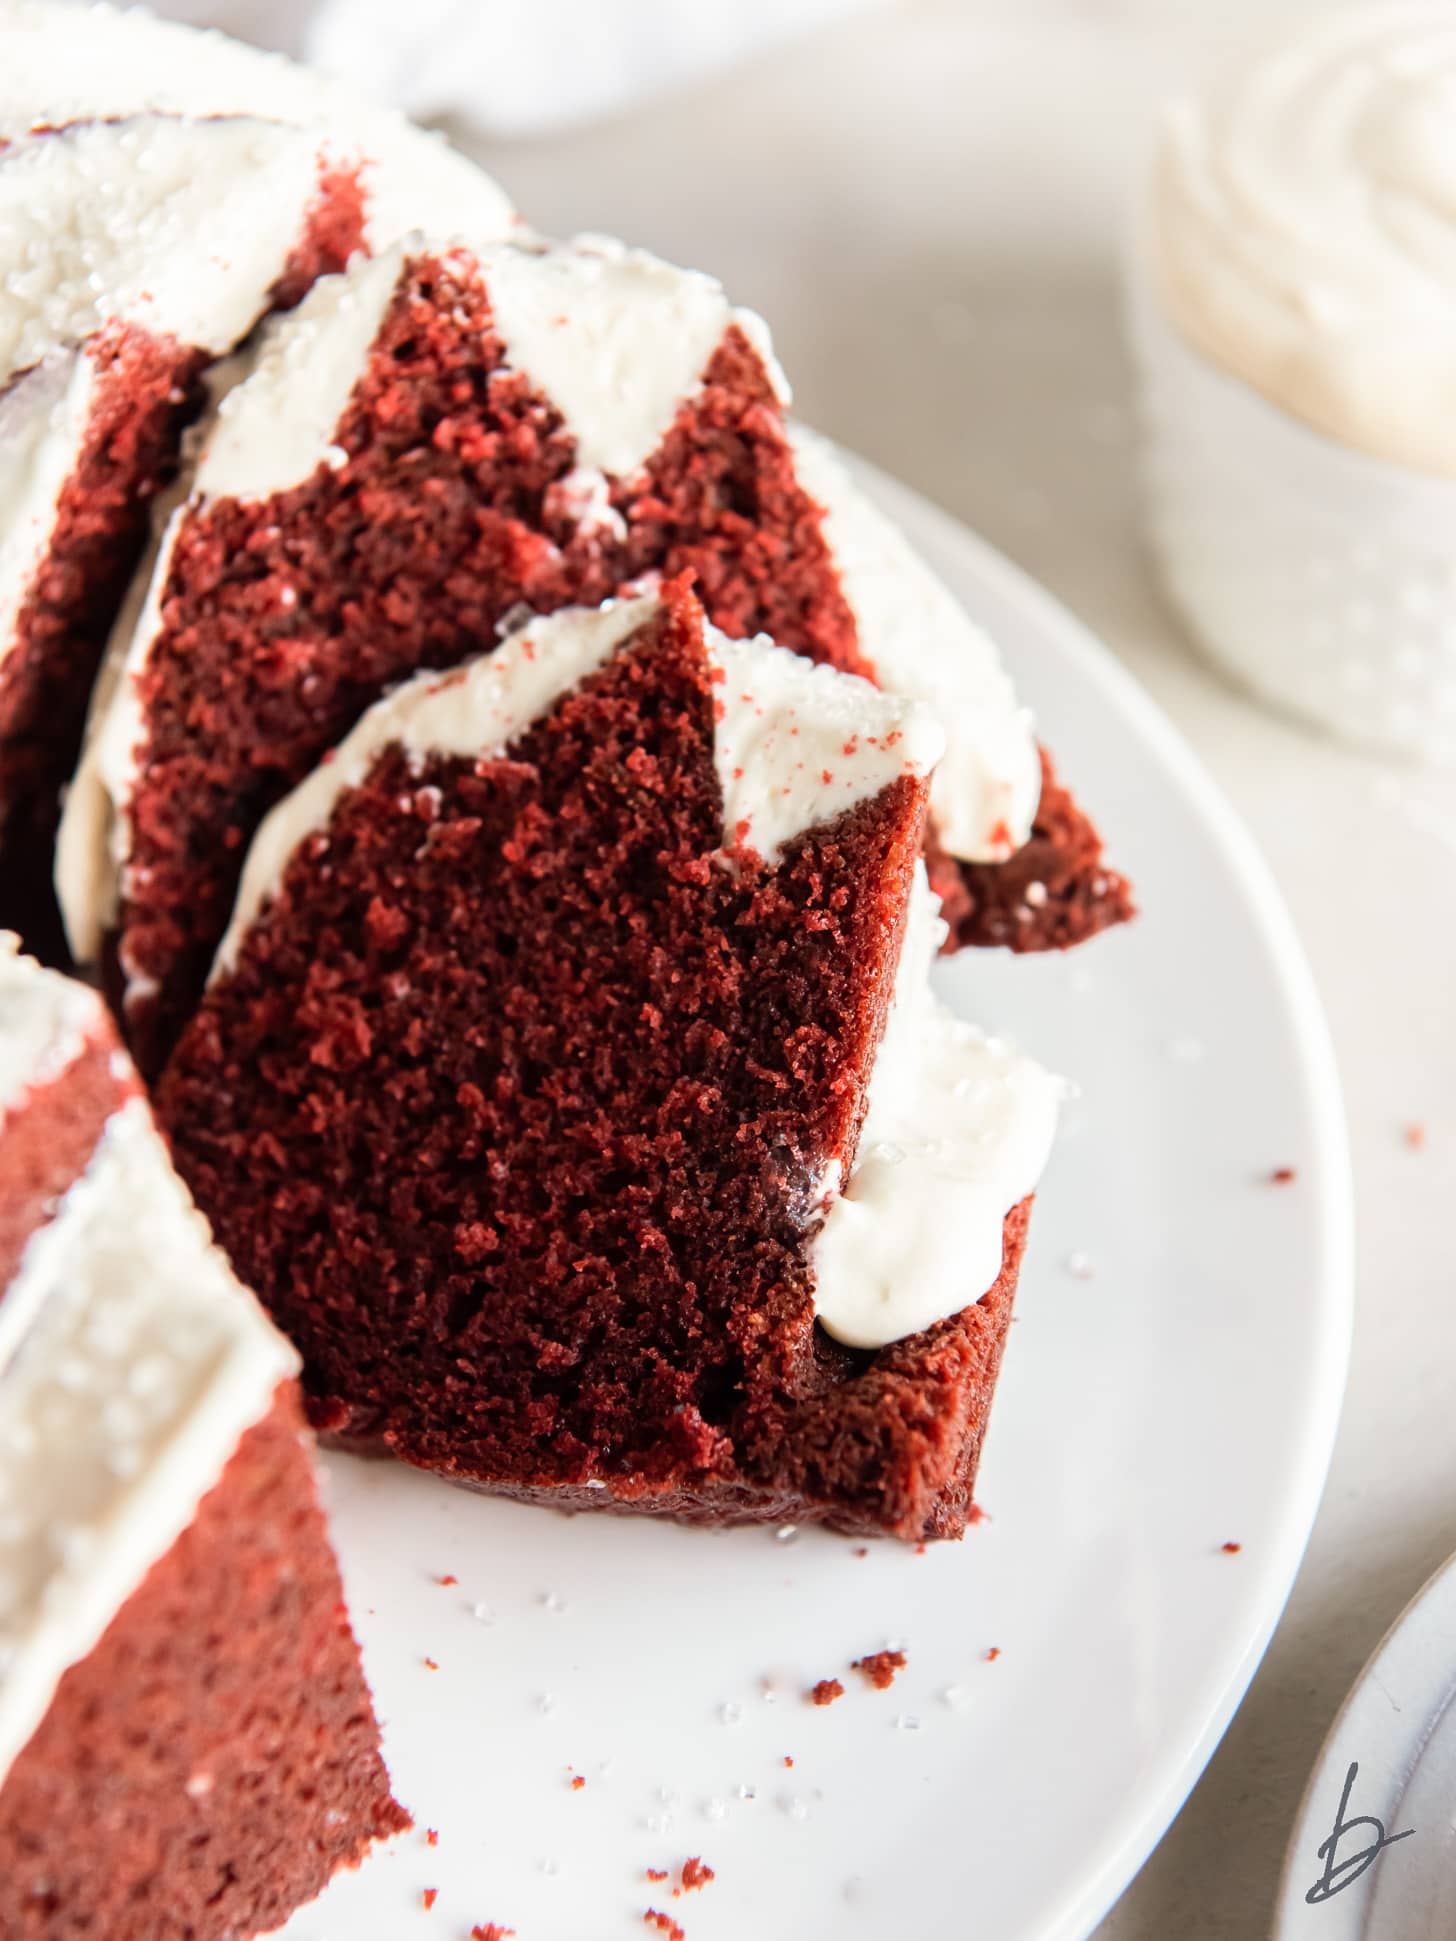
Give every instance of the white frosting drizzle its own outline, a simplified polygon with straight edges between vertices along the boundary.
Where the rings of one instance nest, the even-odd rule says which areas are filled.
[[[361,173],[368,198],[366,233],[372,245],[381,246],[424,222],[438,235],[497,236],[510,228],[515,215],[499,185],[436,134],[414,127],[399,113],[373,105],[317,72],[222,36],[155,19],[140,10],[48,0],[7,0],[0,22],[0,140],[24,135],[41,119],[52,125],[154,113],[183,116],[248,115],[309,127],[332,156],[365,157]]]
[[[187,483],[180,478],[154,506],[152,540],[118,613],[94,687],[81,759],[65,794],[54,858],[54,885],[72,958],[79,965],[93,964],[99,959],[103,936],[116,919],[130,844],[130,823],[117,806],[128,799],[137,764],[137,751],[145,739],[145,721],[137,679],[161,627],[161,609],[173,548],[186,520]]]
[[[874,1349],[919,1331],[979,1300],[1001,1274],[1004,1218],[1035,1188],[1050,1152],[1063,1085],[1040,1067],[957,1018],[932,995],[928,971],[945,933],[922,866],[918,864],[894,995],[873,1070],[855,1164],[841,1193],[836,1191],[841,1168],[832,1163],[826,1187],[830,1205],[812,1248],[817,1316],[829,1334],[849,1346]]]
[[[856,488],[828,443],[796,424],[789,429],[798,478],[824,513],[823,528],[844,593],[856,617],[860,647],[885,687],[932,707],[947,736],[946,753],[932,780],[931,809],[940,841],[952,855],[967,861],[1002,861],[1027,841],[1040,797],[1041,773],[1031,714],[1019,704],[992,640],[970,617],[894,526]]]
[[[1400,464],[1437,473],[1456,473],[1456,60],[1456,9],[1446,0],[1365,9],[1314,24],[1215,88],[1203,102],[1181,101],[1169,111],[1154,174],[1146,230],[1155,281],[1173,322],[1198,351],[1338,441]]]
[[[54,530],[60,497],[84,444],[95,392],[96,367],[82,349],[58,350],[0,389],[0,663],[16,638],[19,621]]]
[[[277,1385],[296,1371],[297,1358],[237,1282],[173,1171],[143,1101],[137,1097],[113,1116],[86,1171],[27,1245],[18,1273],[0,1301],[0,1781],[43,1718],[63,1673],[93,1649],[119,1609],[190,1522],[246,1431],[265,1416]]]
[[[585,235],[563,245],[501,245],[480,254],[494,321],[512,367],[520,370],[560,409],[577,444],[579,467],[625,479],[635,476],[666,435],[683,401],[693,394],[713,353],[734,321],[746,327],[782,400],[789,401],[787,383],[773,358],[762,320],[730,306],[720,284],[702,273],[682,269],[610,238]]]
[[[200,423],[190,497],[194,507],[219,499],[259,500],[306,482],[321,462],[340,463],[344,456],[334,439],[408,259],[405,246],[396,245],[376,256],[353,265],[349,273],[322,277],[295,311],[269,321],[252,356],[240,361],[235,380],[220,396],[213,413]]]
[[[902,774],[928,775],[944,751],[945,735],[928,711],[891,696],[867,682],[778,647],[761,636],[749,642],[731,640],[711,626],[704,629],[714,665],[718,716],[715,731],[715,764],[723,796],[725,842],[750,847],[772,863],[796,835],[877,794]]]
[[[75,981],[44,970],[20,953],[19,939],[11,932],[0,931],[0,1136],[8,1114],[38,1088],[58,1078],[107,1027],[105,1011],[97,994]]]
[[[599,667],[660,610],[656,596],[564,610],[533,621],[505,639],[495,652],[449,673],[419,673],[377,702],[324,762],[265,817],[249,850],[230,924],[214,960],[213,978],[226,973],[302,840],[326,827],[338,796],[362,784],[386,749],[400,747],[418,764],[430,756],[494,758]],[[859,680],[815,666],[765,640],[734,642],[705,625],[705,645],[730,678],[714,690],[735,695],[715,730],[715,762],[724,794],[724,841],[731,847],[746,823],[746,840],[770,860],[792,835],[873,796],[902,773],[926,774],[944,744],[926,713]],[[831,738],[838,750],[829,784],[819,774]],[[850,736],[859,737],[853,753],[842,752]]]
[[[36,362],[57,346],[77,343],[113,320],[211,352],[226,350],[252,327],[300,234],[318,188],[318,135],[251,118],[191,120],[152,116],[119,123],[91,123],[21,138],[0,154],[0,380]]]

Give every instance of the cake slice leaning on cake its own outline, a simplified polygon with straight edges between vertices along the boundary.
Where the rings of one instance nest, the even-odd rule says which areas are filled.
[[[138,1063],[152,1077],[202,988],[258,821],[393,680],[482,652],[521,612],[596,602],[660,576],[691,572],[710,620],[736,636],[767,632],[780,644],[933,706],[949,742],[931,790],[934,876],[960,939],[1047,948],[1072,943],[1129,914],[1127,886],[1102,864],[1098,835],[1045,773],[1030,721],[987,638],[851,481],[830,450],[786,417],[787,389],[760,319],[731,305],[718,283],[605,239],[442,246],[417,238],[320,283],[298,311],[274,323],[197,433],[193,464],[116,630],[63,829],[57,883],[77,960],[100,962]]]
[[[1037,1179],[1055,1126],[1057,1081],[938,1007],[927,982],[939,926],[920,855],[941,731],[926,709],[761,640],[733,641],[706,624],[684,578],[656,594],[529,620],[488,656],[399,686],[262,822],[205,998],[161,1077],[156,1102],[181,1168],[240,1272],[302,1349],[312,1418],[345,1445],[394,1454],[469,1484],[569,1507],[632,1509],[711,1521],[807,1521],[916,1539],[964,1529]]]
[[[378,1839],[410,1823],[393,1799],[318,1502],[294,1378],[298,1359],[233,1276],[173,1169],[97,995],[33,964],[0,932],[0,1936],[19,1941],[92,1933],[109,1941],[152,1941],[163,1933],[220,1941],[275,1927]]]
[[[294,305],[321,272],[342,270],[353,254],[385,246],[423,217],[484,236],[502,233],[512,221],[509,203],[489,179],[435,141],[374,110],[349,113],[327,86],[271,57],[133,15],[20,0],[0,11],[0,919],[46,950],[56,943],[48,864],[59,790],[74,765],[96,662],[146,535],[146,504],[175,468],[180,430],[203,402],[199,377],[211,360],[233,349],[265,312]]]

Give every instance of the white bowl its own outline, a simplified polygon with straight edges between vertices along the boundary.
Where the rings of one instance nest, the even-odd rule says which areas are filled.
[[[1355,451],[1311,429],[1193,349],[1166,316],[1149,276],[1145,251],[1133,246],[1126,276],[1127,322],[1141,389],[1147,528],[1167,590],[1189,629],[1212,660],[1258,695],[1361,747],[1456,767],[1456,479],[1424,474]]]

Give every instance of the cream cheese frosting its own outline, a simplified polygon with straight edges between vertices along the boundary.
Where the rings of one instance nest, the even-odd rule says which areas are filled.
[[[186,1528],[246,1431],[266,1415],[278,1385],[296,1372],[297,1358],[235,1279],[172,1168],[144,1101],[138,1096],[113,1115],[85,1172],[26,1246],[17,1274],[0,1300],[0,1780],[43,1719],[64,1671],[90,1653],[121,1606]]]
[[[483,251],[479,257],[494,321],[512,366],[524,372],[560,409],[578,444],[578,467],[628,480],[637,474],[671,427],[681,405],[697,389],[709,360],[731,324],[738,324],[753,343],[781,400],[788,402],[788,384],[771,353],[766,328],[753,313],[731,307],[718,281],[602,236],[582,236],[565,245],[536,244]]]
[[[751,847],[772,862],[783,844],[807,828],[870,799],[902,774],[927,775],[943,749],[943,738],[929,713],[854,677],[816,666],[762,638],[736,642],[705,625],[705,642],[720,680],[721,716],[715,728],[715,764],[724,796],[724,847]],[[419,764],[431,756],[494,757],[597,669],[661,610],[655,595],[571,609],[533,620],[505,639],[494,653],[447,673],[427,672],[412,677],[374,704],[326,760],[265,816],[249,850],[229,927],[214,959],[213,978],[231,969],[243,940],[280,883],[289,860],[308,835],[325,829],[338,796],[362,783],[387,749],[398,746]]]
[[[301,234],[320,179],[318,134],[250,117],[202,119],[144,116],[120,122],[89,122],[18,138],[0,152],[0,383],[60,346],[76,346],[109,323],[122,323],[213,353],[229,348],[251,328]]]
[[[854,1166],[840,1191],[838,1166],[831,1168],[825,1217],[812,1247],[817,1317],[828,1333],[848,1346],[873,1350],[925,1328],[976,1301],[992,1287],[1001,1271],[1006,1214],[1034,1191],[1049,1156],[1064,1088],[1062,1081],[950,1012],[933,994],[928,973],[946,932],[922,865],[917,866],[895,989],[873,1071]]]
[[[1336,441],[1400,465],[1436,474],[1456,474],[1456,56],[1456,7],[1447,0],[1410,0],[1321,20],[1238,71],[1200,100],[1181,100],[1167,112],[1143,230],[1154,287],[1177,330],[1203,355]]]
[[[932,780],[931,807],[938,839],[951,855],[965,861],[1004,861],[1029,838],[1042,787],[1040,762],[1031,713],[1019,703],[992,639],[970,617],[895,526],[865,496],[848,476],[832,445],[798,424],[790,431],[798,478],[824,514],[824,531],[846,598],[856,617],[860,646],[885,687],[930,706],[946,731],[948,749]]]
[[[24,135],[38,124],[112,121],[143,115],[260,117],[311,129],[328,157],[359,162],[366,196],[366,237],[376,248],[424,222],[437,234],[487,238],[505,233],[515,220],[511,204],[499,185],[437,135],[411,125],[401,114],[370,103],[319,73],[221,35],[157,19],[138,9],[63,0],[8,0],[0,19],[0,142]]]
[[[62,493],[84,447],[95,397],[97,377],[93,361],[80,350],[56,350],[0,388],[0,665],[17,638],[19,619],[54,532]]]
[[[40,973],[36,965],[20,955],[19,940],[13,933],[0,931],[0,1136],[7,1116],[37,1089],[59,1078],[108,1026],[99,995],[70,979]]]

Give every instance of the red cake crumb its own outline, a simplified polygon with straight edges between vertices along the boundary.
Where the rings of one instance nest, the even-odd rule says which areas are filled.
[[[423,1906],[426,1911],[432,1910],[438,1897],[438,1889],[432,1887],[423,1890],[422,1896]]]
[[[1221,1546],[1222,1554],[1230,1555],[1239,1554],[1242,1549],[1242,1543],[1235,1541],[1226,1541]]]
[[[792,1756],[785,1755],[782,1762],[785,1768],[793,1768],[795,1762]]]
[[[1046,751],[1042,750],[1042,791],[1030,839],[1005,862],[989,864],[957,863],[931,839],[926,851],[932,886],[943,899],[943,916],[950,928],[949,946],[998,945],[1020,952],[1068,949],[1137,914],[1129,883],[1105,864],[1101,836],[1061,782]]]
[[[424,1657],[423,1662],[424,1666],[432,1671],[439,1670],[439,1665],[432,1657]]]
[[[715,1871],[699,1857],[692,1857],[685,1861],[682,1868],[682,1888],[687,1891],[701,1890],[715,1878]]]
[[[1293,1183],[1297,1178],[1297,1173],[1295,1168],[1287,1166],[1282,1166],[1272,1170],[1269,1176],[1271,1184],[1283,1186]]]
[[[471,1941],[512,1941],[516,1934],[516,1930],[492,1923],[474,1925],[471,1931]]]
[[[669,1878],[669,1870],[663,1869],[647,1868],[644,1877],[653,1882],[663,1882]]]
[[[431,1828],[426,1830],[425,1838],[427,1845],[433,1848],[438,1846],[439,1835],[437,1829]]]
[[[869,1550],[867,1546],[857,1546],[852,1554],[858,1559],[866,1558],[869,1554]]]
[[[328,853],[301,846],[227,976],[215,981],[162,1078],[157,1104],[185,1177],[239,1270],[303,1351],[316,1424],[346,1446],[388,1453],[476,1484],[574,1509],[626,1509],[706,1521],[820,1522],[918,1540],[962,1531],[1024,1243],[1027,1205],[1007,1217],[1001,1278],[981,1299],[934,1326],[867,1356],[833,1343],[816,1323],[803,1230],[784,1218],[784,1177],[812,1179],[852,1135],[923,826],[923,788],[911,775],[791,843],[779,864],[713,869],[723,830],[701,619],[675,588],[635,639],[491,761],[434,757],[416,774],[397,747],[334,807]],[[382,880],[405,928],[392,942],[369,930]],[[440,791],[422,843],[420,789]]]
[[[685,1941],[685,1930],[668,1914],[649,1908],[643,1915],[643,1924],[655,1928],[670,1941]]]
[[[908,1663],[904,1651],[886,1649],[853,1661],[851,1668],[860,1672],[876,1690],[887,1690],[893,1684],[896,1674]]]
[[[512,610],[595,603],[650,574],[692,579],[713,622],[735,637],[763,632],[809,659],[873,676],[816,504],[799,481],[792,445],[764,365],[741,329],[732,325],[656,451],[634,477],[610,483],[612,523],[583,527],[565,514],[561,487],[578,467],[577,439],[554,402],[532,386],[494,330],[487,284],[461,254],[410,259],[332,439],[341,461],[263,502],[222,498],[185,509],[158,589],[164,622],[138,684],[147,726],[138,761],[150,781],[136,801],[119,936],[108,955],[128,968],[134,1055],[152,1077],[196,1000],[227,921],[249,837],[270,805],[311,770],[381,691],[421,666],[447,667],[483,650]],[[962,940],[1058,949],[1132,913],[1126,885],[1102,864],[1100,839],[1048,770],[1032,838],[1009,864],[962,867],[940,853],[947,920]]]
[[[586,1778],[579,1774],[574,1774],[570,1777],[569,1784],[572,1791],[578,1792],[584,1789],[586,1784]]]
[[[1404,1140],[1407,1147],[1412,1150],[1420,1150],[1425,1147],[1427,1138],[1426,1126],[1419,1122],[1413,1122],[1405,1128]]]
[[[985,1652],[984,1657],[987,1662],[996,1662],[1002,1654],[1002,1649],[998,1646],[992,1646]]]
[[[458,1577],[452,1573],[439,1576],[437,1580],[438,1584],[442,1587],[452,1587],[458,1585]]]
[[[824,1678],[815,1684],[808,1695],[811,1703],[818,1707],[828,1706],[844,1695],[844,1686],[838,1678]]]

